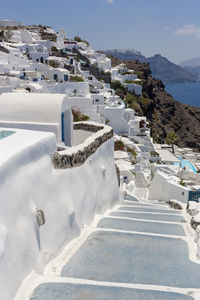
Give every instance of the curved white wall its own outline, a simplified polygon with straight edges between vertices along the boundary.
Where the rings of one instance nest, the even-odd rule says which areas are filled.
[[[90,225],[96,213],[100,214],[113,205],[118,202],[118,186],[113,154],[113,139],[109,140],[102,145],[82,166],[70,169],[54,169],[49,154],[56,148],[55,138],[53,134],[49,134],[27,131],[26,137],[17,133],[1,141],[6,148],[6,143],[10,144],[13,138],[19,141],[16,145],[20,145],[21,139],[23,147],[19,146],[17,153],[15,148],[7,155],[4,165],[3,162],[4,157],[1,156],[2,161],[0,169],[0,202],[1,206],[0,215],[0,282],[1,298],[5,300],[13,300],[15,293],[25,276],[35,267],[42,269],[43,265],[57,252],[61,249],[64,244],[80,234],[84,224]],[[35,214],[36,208],[44,210],[46,219],[46,223],[39,229],[36,223]],[[25,142],[28,140],[28,134],[30,138],[29,142]]]
[[[151,182],[149,190],[149,199],[152,200],[157,200],[168,201],[172,199],[175,199],[185,203],[189,202],[188,201],[188,197],[189,189],[181,185],[172,179],[177,177],[170,176],[166,174],[162,173],[158,171]]]

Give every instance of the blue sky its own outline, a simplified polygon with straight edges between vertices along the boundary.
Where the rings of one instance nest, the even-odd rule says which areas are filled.
[[[65,28],[69,37],[76,35],[88,40],[95,49],[132,48],[140,51],[147,57],[159,53],[178,63],[183,60],[195,57],[200,57],[200,0],[53,0],[36,0],[32,1],[18,0],[8,0],[1,3],[0,15],[0,19],[9,19],[22,21],[25,24],[40,24],[49,25],[56,29],[60,27]]]

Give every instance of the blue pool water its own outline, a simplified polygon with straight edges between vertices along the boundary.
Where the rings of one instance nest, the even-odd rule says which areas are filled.
[[[3,130],[4,131],[0,131],[0,140],[5,138],[13,134],[15,132],[11,131],[7,131]]]
[[[178,165],[179,166],[180,164],[181,167],[182,169],[187,166],[195,173],[197,173],[197,171],[194,165],[189,161],[185,159],[182,159],[182,157],[177,158],[180,160],[180,163],[179,165],[179,162],[174,162],[174,165]]]

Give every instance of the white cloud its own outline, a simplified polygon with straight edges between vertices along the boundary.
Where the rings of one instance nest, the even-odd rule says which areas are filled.
[[[109,3],[113,3],[115,1],[113,0],[105,0]]]
[[[182,28],[178,29],[175,31],[174,30],[174,34],[179,35],[192,35],[198,37],[196,38],[200,38],[200,27],[195,26],[197,25],[191,24],[189,25],[183,26]]]

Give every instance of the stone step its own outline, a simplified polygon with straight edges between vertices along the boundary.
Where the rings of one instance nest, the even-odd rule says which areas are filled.
[[[161,209],[149,208],[137,207],[133,205],[134,206],[128,205],[124,205],[118,208],[120,209],[117,210],[130,211],[138,211],[142,212],[157,213],[172,214],[181,215],[181,212],[176,210],[168,209]]]
[[[154,285],[174,287],[185,288],[191,289],[200,287],[199,283],[200,265],[194,263],[189,260],[188,246],[186,242],[179,238],[172,238],[156,236],[151,236],[140,234],[100,231],[91,234],[69,261],[64,267],[61,274],[63,277],[80,278],[89,280],[137,284]]]
[[[183,228],[181,225],[171,224],[152,222],[136,220],[123,219],[117,218],[111,218],[107,217],[102,219],[97,226],[99,228],[103,228],[120,230],[129,231],[142,232],[158,234],[165,235],[172,235],[185,236],[185,233]]]
[[[167,300],[192,300],[193,298],[187,295],[182,294],[178,293],[161,291],[157,290],[149,290],[129,288],[108,286],[83,284],[61,283],[54,282],[56,283],[49,283],[41,284],[34,292],[34,294],[31,300],[109,300],[114,300],[118,299],[125,300],[154,300],[158,299]]]
[[[139,219],[152,220],[160,221],[175,222],[186,222],[184,218],[180,215],[174,215],[156,214],[149,214],[151,213],[145,214],[141,212],[137,213],[133,212],[125,212],[115,211],[110,214],[110,216],[124,217],[131,218]]]
[[[157,208],[160,209],[168,209],[168,208],[167,204],[166,206],[154,204],[152,204],[141,202],[134,202],[134,203],[131,201],[127,201],[127,200],[123,202],[124,205],[136,207],[150,208],[157,209]]]

